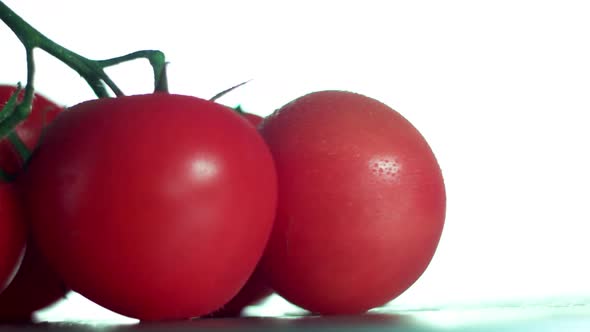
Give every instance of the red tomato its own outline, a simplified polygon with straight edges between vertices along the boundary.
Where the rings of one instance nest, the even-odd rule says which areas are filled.
[[[194,97],[165,94],[151,94],[88,101],[72,107],[58,116],[48,128],[44,139],[30,162],[23,179],[24,200],[27,205],[34,235],[41,250],[67,285],[92,301],[120,314],[144,320],[177,319],[205,315],[227,303],[243,286],[259,261],[271,230],[276,210],[276,174],[270,151],[256,129],[227,107]]]
[[[65,295],[63,284],[47,264],[36,248],[35,244],[29,240],[22,264],[12,282],[0,295],[0,320],[6,321],[23,320],[30,320],[32,313],[49,305]],[[37,145],[43,128],[56,117],[64,109],[37,92],[33,101],[31,113],[28,118],[19,124],[15,129],[16,133],[27,147],[32,151]],[[23,161],[7,137],[0,141],[0,168],[12,175],[19,172],[23,166]],[[5,85],[0,85],[0,105],[4,104],[16,90],[15,86]]]
[[[32,111],[28,118],[19,124],[15,129],[16,133],[27,147],[32,151],[38,143],[42,129],[58,115],[64,109],[40,94],[36,93],[33,100]],[[23,162],[15,149],[8,139],[6,138],[0,140],[0,168],[10,174],[15,174],[22,168]],[[0,106],[3,106],[15,91],[16,87],[10,85],[0,85]]]
[[[68,290],[63,282],[48,264],[37,248],[34,241],[29,240],[22,263],[10,285],[0,294],[0,321],[31,321],[33,312],[49,306],[64,297]]]
[[[413,284],[427,267],[437,247],[444,223],[446,204],[445,188],[440,168],[428,144],[415,127],[398,113],[382,103],[362,95],[338,91],[323,91],[306,95],[293,101],[266,118],[259,130],[269,145],[276,164],[279,187],[277,218],[262,263],[262,268],[274,290],[290,302],[314,313],[327,314],[355,314],[380,306],[393,299]]]
[[[13,278],[15,273],[21,262],[25,247],[27,228],[23,218],[21,208],[15,194],[12,184],[0,183],[0,292],[3,291]]]
[[[233,317],[240,316],[240,315],[245,307],[256,304],[273,293],[272,289],[271,289],[260,270],[258,267],[250,277],[245,285],[234,298],[220,309],[209,315],[210,318]],[[263,121],[263,118],[257,115],[245,112],[238,108],[238,113],[240,114],[256,127]]]

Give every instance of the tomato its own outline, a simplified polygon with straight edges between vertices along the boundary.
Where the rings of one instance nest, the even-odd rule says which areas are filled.
[[[250,277],[244,286],[234,298],[220,309],[209,315],[210,318],[233,317],[239,316],[247,306],[254,305],[273,293],[273,292],[264,277],[259,268],[257,268]],[[253,125],[256,127],[263,121],[263,117],[251,113],[245,112],[238,106],[237,111]]]
[[[16,196],[14,188],[11,184],[4,183],[0,183],[0,292],[4,290],[13,277],[17,269],[20,265],[25,248],[27,227],[23,218],[22,211]]]
[[[43,141],[30,161],[22,180],[24,202],[27,206],[35,240],[51,265],[72,289],[94,302],[120,314],[144,320],[179,319],[205,315],[219,308],[237,294],[252,273],[261,256],[271,230],[276,210],[276,173],[269,149],[254,127],[227,107],[195,97],[159,93],[88,101],[74,106],[59,115],[48,128]]]
[[[15,132],[27,147],[32,151],[37,145],[43,128],[57,116],[64,108],[51,101],[47,98],[40,94],[36,93],[33,101],[31,113],[27,119],[22,122],[15,128]],[[0,141],[0,169],[10,174],[16,174],[23,167],[23,161],[8,139],[5,138]],[[0,106],[4,105],[16,90],[16,86],[6,85],[0,85]]]
[[[60,278],[48,264],[36,246],[34,241],[29,240],[22,263],[14,278],[7,288],[0,295],[0,321],[31,321],[33,312],[48,307],[64,297],[68,289]]]
[[[271,149],[276,164],[279,187],[277,218],[262,263],[262,268],[273,289],[285,299],[302,308],[318,314],[356,314],[384,304],[395,298],[414,283],[427,267],[436,250],[444,224],[446,205],[445,187],[440,167],[429,145],[416,128],[400,114],[377,100],[355,93],[340,91],[320,91],[303,96],[289,103],[266,118],[259,129]]]
[[[0,320],[6,321],[11,320],[30,320],[32,312],[48,306],[62,297],[65,293],[63,283],[51,269],[36,248],[36,244],[29,240],[23,260],[14,278],[7,288],[0,295]],[[36,93],[34,98],[30,115],[15,128],[15,132],[29,150],[33,151],[37,145],[44,127],[56,117],[64,108],[51,101],[43,95]],[[7,137],[0,141],[0,168],[10,174],[17,174],[23,166],[23,160]],[[0,85],[0,105],[4,104],[16,90],[15,86],[5,85]],[[18,182],[14,185],[18,187]]]

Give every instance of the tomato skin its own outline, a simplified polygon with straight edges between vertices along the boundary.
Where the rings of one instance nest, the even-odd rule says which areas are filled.
[[[27,228],[23,218],[21,207],[17,199],[15,190],[12,184],[0,183],[0,292],[2,292],[12,280],[17,270],[21,263],[25,248]]]
[[[209,315],[206,317],[213,318],[234,317],[238,317],[247,306],[254,305],[272,294],[273,291],[268,284],[259,268],[257,268],[255,270],[241,290],[227,303],[223,307]],[[258,115],[241,111],[242,112],[237,112],[246,119],[251,124],[256,127],[263,121],[263,117]]]
[[[0,321],[19,322],[28,322],[32,321],[32,314],[37,311],[53,304],[64,297],[68,290],[61,279],[48,264],[46,260],[36,246],[34,241],[29,239],[23,260],[13,280],[8,286],[0,295]]]
[[[247,119],[250,123],[256,127],[258,127],[262,122],[264,118],[255,114],[249,113],[243,112],[245,113],[241,113],[242,116]]]
[[[319,91],[296,99],[266,118],[259,129],[272,151],[277,170],[279,186],[277,218],[262,263],[262,268],[274,290],[288,301],[312,312],[322,314],[356,314],[384,304],[395,298],[413,284],[425,270],[434,254],[444,225],[446,202],[444,182],[439,166],[428,144],[418,131],[401,115],[382,103],[362,95],[340,91]]]
[[[29,116],[15,128],[16,133],[31,152],[37,145],[43,128],[57,116],[64,108],[55,103],[39,93],[35,93],[31,112]],[[15,174],[20,171],[23,166],[23,162],[18,153],[7,138],[3,138],[0,142],[0,168],[10,174]],[[16,90],[16,87],[11,85],[0,85],[0,105],[3,106]],[[23,90],[20,95],[22,99]]]
[[[23,321],[30,320],[32,313],[49,305],[61,298],[65,293],[62,283],[54,272],[49,267],[36,248],[35,244],[31,241],[27,240],[26,250],[22,262],[13,279],[6,289],[0,293],[0,321]],[[39,93],[35,93],[30,115],[15,128],[15,132],[30,151],[34,150],[38,143],[43,128],[57,116],[64,108],[51,101]],[[0,141],[0,168],[10,174],[18,174],[23,166],[23,161],[7,137]],[[6,85],[0,85],[0,105],[4,105],[16,90],[16,86]],[[18,183],[14,183],[12,187],[19,188]],[[19,95],[21,99],[24,91]]]
[[[30,162],[23,179],[24,199],[29,209],[34,237],[50,263],[72,289],[100,305],[121,314],[143,320],[183,319],[208,314],[230,300],[245,283],[259,261],[271,230],[276,208],[276,174],[272,157],[264,141],[254,128],[227,107],[194,97],[164,94],[152,94],[88,101],[72,107],[58,116],[48,129],[45,138]]]

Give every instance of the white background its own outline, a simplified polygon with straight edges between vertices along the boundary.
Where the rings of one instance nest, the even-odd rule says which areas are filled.
[[[57,1],[9,1],[4,2],[53,40],[87,57],[101,59],[120,55],[141,49],[161,49],[167,56],[171,92],[207,97],[250,78],[254,80],[219,101],[234,106],[241,103],[247,111],[265,115],[301,94],[322,89],[344,89],[363,93],[387,103],[414,123],[431,144],[443,169],[448,193],[448,211],[445,231],[435,258],[421,280],[390,305],[412,307],[533,300],[547,298],[590,297],[590,273],[588,267],[590,162],[588,157],[590,97],[590,6],[583,1],[228,1]],[[37,52],[37,90],[66,106],[94,97],[91,90],[74,72],[42,52]],[[0,24],[0,83],[26,81],[24,50],[8,28]],[[144,60],[113,67],[109,72],[127,94],[148,93],[152,86],[150,66]],[[45,319],[116,317],[75,295],[43,315]],[[263,308],[268,315],[291,309],[275,297],[273,305]]]

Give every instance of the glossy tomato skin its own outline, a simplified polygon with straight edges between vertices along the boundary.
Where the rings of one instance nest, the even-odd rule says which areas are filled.
[[[274,290],[290,302],[314,313],[327,314],[357,314],[387,303],[411,286],[424,271],[432,258],[440,238],[445,218],[446,198],[442,173],[430,147],[420,133],[400,114],[376,100],[354,93],[339,91],[319,91],[299,98],[286,105],[265,119],[260,128],[261,133],[271,148],[276,164],[279,184],[279,198],[276,222],[261,265]]]
[[[13,280],[8,286],[0,295],[0,321],[7,322],[31,322],[33,319],[33,313],[41,309],[48,307],[64,297],[68,289],[61,279],[49,265],[37,247],[34,241],[28,240],[27,246],[23,260]]]
[[[241,290],[227,303],[223,307],[207,316],[210,318],[237,317],[241,315],[244,309],[249,306],[256,304],[272,294],[273,292],[263,274],[258,267],[255,270]],[[238,113],[246,119],[251,124],[256,127],[263,121],[263,117],[252,113],[244,112],[240,110]]]
[[[18,125],[15,129],[16,133],[27,147],[32,151],[37,145],[43,128],[57,116],[64,108],[37,92],[33,100],[32,109],[29,117]],[[10,174],[16,174],[23,166],[23,162],[19,155],[7,138],[0,140],[0,168]],[[0,85],[0,105],[3,106],[16,90],[16,87],[11,85]]]
[[[44,140],[31,160],[23,179],[24,198],[29,209],[34,237],[50,263],[74,291],[115,312],[143,320],[181,319],[209,314],[230,300],[246,282],[260,258],[271,230],[276,208],[276,174],[271,154],[257,131],[236,113],[221,105],[194,97],[164,94],[152,94],[88,101],[75,106],[58,116],[48,129]]]
[[[4,183],[0,183],[0,291],[1,293],[12,280],[16,271],[21,263],[26,244],[26,237],[27,229],[26,224],[23,218],[22,210],[17,198],[14,187],[10,184]]]

